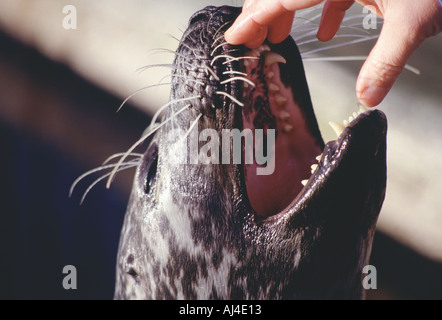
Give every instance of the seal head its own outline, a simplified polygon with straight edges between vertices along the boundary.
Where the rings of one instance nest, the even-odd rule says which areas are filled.
[[[121,236],[118,255],[115,299],[342,299],[363,297],[362,268],[368,263],[375,226],[385,195],[386,177],[386,140],[387,122],[384,114],[377,110],[361,112],[344,126],[337,126],[338,138],[325,144],[322,139],[313,110],[301,58],[295,43],[290,37],[280,44],[267,43],[255,50],[226,44],[223,35],[242,9],[225,7],[207,7],[193,15],[176,51],[169,104],[162,120],[155,128],[156,132],[137,170]],[[234,146],[239,139],[242,143],[239,149]]]

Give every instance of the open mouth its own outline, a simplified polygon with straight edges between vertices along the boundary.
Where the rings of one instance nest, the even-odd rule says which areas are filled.
[[[272,216],[285,211],[304,194],[319,182],[323,183],[325,179],[323,174],[329,171],[339,163],[344,156],[348,143],[360,121],[366,118],[370,111],[362,107],[341,124],[330,122],[338,137],[337,141],[331,141],[325,145],[322,139],[312,107],[301,59],[298,51],[293,41],[286,41],[279,45],[266,43],[256,49],[244,52],[244,72],[250,81],[244,83],[242,102],[244,103],[242,115],[244,129],[251,129],[252,133],[257,129],[262,129],[266,132],[273,129],[275,133],[275,143],[270,150],[255,150],[255,152],[266,153],[275,166],[272,173],[267,175],[257,174],[258,163],[244,164],[245,183],[250,204],[257,214],[264,217]],[[266,148],[266,143],[255,143],[255,148]],[[370,135],[370,132],[357,132],[363,135]],[[322,155],[326,148],[327,156]]]

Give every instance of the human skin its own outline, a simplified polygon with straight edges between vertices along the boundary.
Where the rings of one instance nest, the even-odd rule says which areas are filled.
[[[385,97],[404,68],[408,59],[424,40],[441,32],[442,28],[442,1],[435,0],[326,0],[324,6],[321,21],[316,37],[323,42],[332,39],[338,30],[346,12],[355,1],[376,11],[377,14],[385,20],[378,40],[360,71],[356,86],[356,94],[361,104],[370,107],[378,105]],[[279,43],[289,35],[295,12],[324,2],[323,0],[246,0],[241,14],[225,35],[226,41],[234,45],[243,44],[250,48],[257,48],[266,38],[273,43]]]

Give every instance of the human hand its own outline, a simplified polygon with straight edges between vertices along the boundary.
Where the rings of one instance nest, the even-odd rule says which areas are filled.
[[[362,104],[370,107],[378,105],[385,97],[402,71],[407,61],[412,54],[426,38],[433,36],[442,31],[442,0],[355,0],[361,4],[374,9],[378,15],[385,20],[378,41],[360,71],[356,86],[357,97]],[[322,0],[246,0],[241,14],[225,35],[226,41],[232,44],[244,44],[250,48],[258,47],[266,38],[273,43],[281,42],[289,35],[294,17],[296,11],[310,7],[324,1]],[[343,19],[346,11],[356,1],[350,0],[327,0],[324,7],[320,24],[317,35],[319,40],[324,41],[332,39],[338,30]]]

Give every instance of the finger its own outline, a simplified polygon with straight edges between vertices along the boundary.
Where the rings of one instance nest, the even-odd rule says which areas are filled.
[[[257,36],[257,29],[268,26],[271,22],[290,11],[306,8],[317,4],[324,0],[299,0],[295,1],[289,0],[262,0],[258,1],[254,1],[252,4],[247,3],[248,8],[243,8],[243,12],[239,16],[231,27],[226,31],[225,36],[226,41],[232,44],[250,43],[256,40],[253,38]],[[284,23],[283,31],[286,32],[286,24]],[[258,34],[262,35],[262,29]],[[271,32],[277,32],[276,30]]]
[[[385,97],[404,68],[404,66],[414,50],[418,47],[421,42],[416,35],[407,24],[399,23],[388,23],[385,21],[382,31],[376,44],[363,66],[359,75],[356,87],[357,96],[361,104],[370,107],[378,105]]]
[[[340,26],[347,10],[353,5],[354,1],[352,0],[330,1],[330,0],[325,3],[323,10],[319,30],[318,28],[317,38],[321,41],[327,41],[333,38],[339,29]]]
[[[287,12],[276,19],[270,24],[268,33],[267,38],[270,42],[275,43],[279,43],[283,41],[290,34],[295,14],[295,12]]]
[[[232,26],[226,31],[224,37],[227,42],[233,45],[246,44],[251,45],[251,48],[255,47],[258,42],[262,43],[265,39],[267,35],[267,26],[257,23],[254,19],[249,16],[245,14],[241,14],[236,20]]]
[[[255,35],[251,40],[244,43],[245,46],[251,49],[253,49],[259,47],[265,40],[267,36],[268,31],[268,27],[266,26],[260,26],[259,28],[255,30]]]

